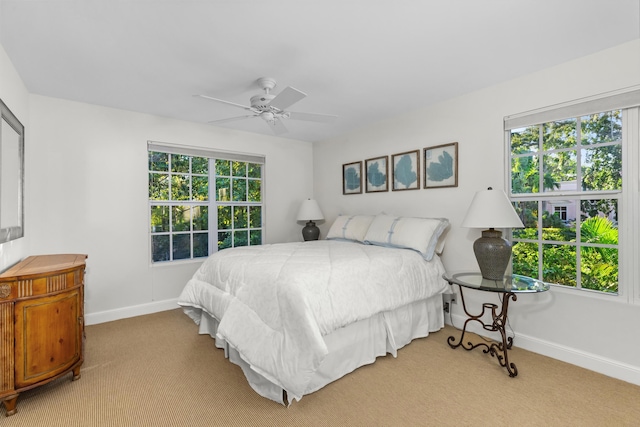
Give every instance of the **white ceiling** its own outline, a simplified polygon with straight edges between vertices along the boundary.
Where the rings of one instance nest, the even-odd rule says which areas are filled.
[[[288,85],[309,94],[289,110],[338,115],[339,119],[333,124],[286,120],[289,131],[284,137],[308,141],[320,141],[425,106],[636,39],[640,38],[640,0],[200,0],[0,0],[0,41],[31,93],[203,123],[246,114],[242,109],[192,96],[201,93],[248,106],[250,97],[260,92],[255,79],[265,76],[277,79],[276,94]],[[220,125],[231,128],[271,135],[271,129],[258,118]]]

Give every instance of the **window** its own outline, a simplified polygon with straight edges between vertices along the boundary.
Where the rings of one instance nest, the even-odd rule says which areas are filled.
[[[237,246],[260,245],[262,241],[262,185],[261,164],[215,159],[215,193],[217,197],[218,250]]]
[[[206,257],[212,252],[231,247],[263,244],[263,203],[262,191],[264,158],[256,156],[183,148],[150,142],[148,151],[151,252],[152,262],[184,260]]]
[[[513,251],[512,266],[514,273],[533,277],[568,288],[596,291],[605,294],[618,294],[620,290],[621,263],[623,246],[618,237],[628,235],[621,230],[634,231],[630,214],[625,217],[625,207],[637,203],[628,183],[634,182],[629,169],[624,167],[631,140],[638,142],[638,108],[634,106],[640,104],[640,91],[633,91],[631,104],[619,109],[596,110],[597,107],[610,106],[621,100],[618,96],[546,111],[505,119],[505,128],[509,151],[510,172],[509,181],[510,197],[525,227],[512,230]]]
[[[554,206],[554,214],[558,216],[562,221],[567,221],[567,206]]]

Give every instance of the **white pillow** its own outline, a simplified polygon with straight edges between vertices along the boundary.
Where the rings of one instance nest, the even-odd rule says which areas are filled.
[[[442,255],[445,246],[447,234],[448,234],[450,227],[450,222],[449,224],[447,220],[447,224],[444,228],[438,239],[435,249],[435,253],[439,255]]]
[[[382,246],[412,249],[420,252],[425,260],[429,261],[433,258],[437,245],[439,249],[443,249],[443,245],[438,245],[439,238],[449,225],[448,220],[443,218],[426,218],[398,217],[387,215],[377,215],[369,227],[364,239],[364,243]]]
[[[346,215],[339,215],[332,225],[327,235],[326,239],[345,240],[349,240],[363,242],[368,229],[374,218],[374,216],[368,215],[354,215],[350,216]]]

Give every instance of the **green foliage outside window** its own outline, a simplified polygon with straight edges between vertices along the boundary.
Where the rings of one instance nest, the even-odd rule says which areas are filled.
[[[168,171],[169,159],[169,153],[153,152],[149,152],[149,171]]]
[[[262,244],[262,165],[248,162],[231,161],[218,159],[215,163],[216,176],[215,181],[216,185],[215,192],[218,204],[218,250],[234,247]]]
[[[213,161],[213,168],[209,168],[210,158],[149,151],[149,197],[150,203],[152,258],[153,262],[205,257],[209,255],[210,238],[217,237],[217,243],[212,246],[221,249],[230,247],[262,244],[262,164],[217,159]],[[216,215],[217,219],[212,225],[219,231],[209,232],[209,214]],[[213,201],[209,197],[209,181],[216,184],[213,190]]]
[[[247,200],[247,181],[244,179],[232,179],[232,201],[240,201],[242,202]]]
[[[513,272],[561,285],[610,293],[618,293],[618,192],[622,187],[622,113],[618,110],[511,130],[511,188],[515,209],[526,228],[513,230]],[[561,219],[551,208],[559,203],[574,207],[574,218]],[[527,196],[530,200],[519,201],[518,196]]]

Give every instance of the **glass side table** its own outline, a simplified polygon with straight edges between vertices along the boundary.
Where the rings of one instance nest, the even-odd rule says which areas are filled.
[[[533,293],[547,291],[549,288],[549,284],[536,279],[519,275],[505,276],[502,281],[484,279],[480,272],[465,272],[452,274],[446,273],[442,277],[451,285],[458,285],[463,309],[468,318],[465,322],[458,343],[453,335],[448,338],[448,344],[454,349],[461,346],[466,350],[472,350],[478,347],[483,348],[483,352],[497,358],[501,366],[506,368],[510,377],[516,377],[518,372],[514,363],[510,363],[508,359],[508,351],[512,346],[514,337],[507,337],[505,329],[507,322],[508,305],[510,300],[517,301],[517,293]],[[484,303],[480,314],[474,315],[467,310],[464,297],[463,288],[467,288],[490,292],[495,292],[501,294],[502,306],[499,310],[498,304]],[[468,323],[473,321],[480,323],[485,331],[500,332],[501,342],[480,343],[474,345],[470,342],[463,343]],[[486,323],[481,319],[487,312],[491,314],[492,323]]]

